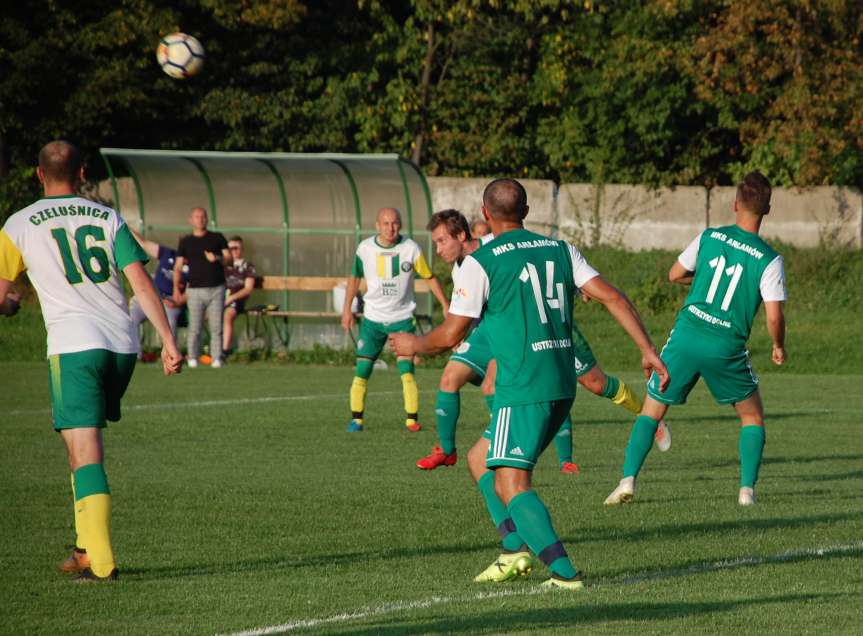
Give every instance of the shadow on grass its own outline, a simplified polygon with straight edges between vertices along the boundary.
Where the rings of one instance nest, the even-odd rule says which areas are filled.
[[[624,539],[628,541],[657,538],[670,539],[677,537],[686,537],[693,534],[725,536],[734,536],[734,532],[756,530],[791,529],[837,522],[863,519],[863,511],[835,513],[796,517],[740,518],[736,520],[723,522],[714,520],[690,524],[672,523],[647,527],[641,527],[636,530],[627,530],[622,528],[608,527],[595,528],[587,532],[582,532],[575,536],[562,536],[561,540],[572,545],[594,541],[607,541],[611,539]],[[608,514],[615,514],[616,510],[610,509]]]
[[[818,475],[807,475],[805,478],[806,481],[823,481],[846,480],[860,479],[863,478],[863,470],[858,470],[842,473],[830,473]]]
[[[739,422],[739,418],[733,410],[723,410],[714,414],[704,415],[687,415],[686,410],[678,407],[669,411],[670,415],[667,419],[669,426],[673,428],[675,424],[682,425],[699,422]],[[824,410],[807,411],[767,412],[766,419],[768,429],[771,421],[808,417],[823,417],[829,412]],[[634,422],[634,416],[621,415],[621,417],[614,419],[605,418],[601,419],[580,419],[577,410],[573,415],[573,424],[574,430],[581,426],[610,425],[619,425],[621,421]]]
[[[229,574],[234,573],[272,571],[314,567],[328,567],[367,563],[371,561],[382,561],[421,557],[426,555],[465,554],[488,551],[490,553],[499,548],[499,543],[490,541],[486,543],[481,543],[458,545],[428,545],[384,551],[368,551],[302,556],[272,556],[265,558],[172,566],[146,567],[123,567],[123,577],[137,577],[149,579],[168,579]]]
[[[803,603],[845,596],[841,594],[800,594],[776,596],[764,596],[733,601],[694,602],[618,603],[606,605],[583,604],[583,596],[577,594],[570,596],[561,596],[561,600],[572,602],[573,606],[523,610],[507,610],[503,606],[488,612],[462,617],[454,613],[447,616],[428,619],[400,619],[376,620],[363,626],[326,626],[327,633],[348,633],[360,636],[408,634],[452,634],[456,633],[485,634],[511,633],[569,626],[574,630],[604,623],[627,622],[634,621],[638,622],[681,619],[723,612],[737,611],[747,607]]]
[[[306,568],[321,568],[381,561],[399,560],[419,557],[493,552],[500,546],[495,542],[484,543],[436,545],[426,545],[382,551],[367,551],[293,557],[275,556],[264,558],[171,566],[147,567],[123,567],[123,577],[149,579],[174,579],[248,572],[268,572]],[[692,534],[711,534],[728,537],[730,533],[750,530],[785,529],[863,518],[863,511],[856,513],[838,513],[795,518],[782,518],[742,519],[726,522],[709,522],[690,524],[669,524],[629,531],[619,528],[604,527],[574,536],[561,537],[566,544],[575,545],[596,541],[605,542],[614,539],[630,541],[660,537],[664,539],[671,539]]]

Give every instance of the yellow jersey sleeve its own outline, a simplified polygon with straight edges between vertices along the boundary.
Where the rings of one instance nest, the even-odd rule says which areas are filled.
[[[0,230],[0,278],[11,281],[14,281],[25,268],[22,255],[10,237],[2,230]]]
[[[416,259],[414,263],[414,269],[417,275],[424,279],[432,278],[433,274],[426,261],[422,253],[420,253]]]

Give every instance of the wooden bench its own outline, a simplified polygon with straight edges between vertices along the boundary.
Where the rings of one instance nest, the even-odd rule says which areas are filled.
[[[255,288],[273,292],[314,292],[332,295],[333,290],[340,284],[347,283],[347,277],[301,276],[264,276],[256,278]],[[287,330],[287,321],[292,318],[331,319],[341,320],[342,314],[342,307],[334,307],[332,311],[283,310],[274,305],[266,306],[257,305],[249,308],[246,312],[250,319],[255,319],[254,330],[257,334],[259,322],[263,322],[265,331],[269,333],[267,319],[282,319]],[[414,278],[414,294],[427,294],[431,292],[427,279]],[[415,314],[418,324],[425,322],[430,329],[433,323],[430,315],[422,313]],[[288,343],[288,332],[273,328],[285,347]],[[360,293],[364,292],[366,288],[365,280],[361,280]]]

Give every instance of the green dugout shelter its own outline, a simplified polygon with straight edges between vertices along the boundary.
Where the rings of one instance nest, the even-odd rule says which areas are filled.
[[[430,262],[433,256],[426,225],[433,211],[429,187],[421,171],[411,162],[391,153],[362,155],[151,150],[104,148],[100,149],[110,180],[114,204],[123,217],[150,239],[175,248],[180,236],[191,231],[186,221],[193,206],[208,209],[212,230],[243,237],[247,258],[254,263],[260,275],[321,276],[344,276],[349,273],[358,241],[374,234],[375,213],[382,207],[397,207],[403,215],[403,233],[420,242]],[[332,298],[325,294],[255,291],[250,304],[280,304],[280,308],[293,311],[334,311]],[[331,321],[291,322],[291,347],[305,348],[317,343],[341,347],[345,342],[339,326]]]

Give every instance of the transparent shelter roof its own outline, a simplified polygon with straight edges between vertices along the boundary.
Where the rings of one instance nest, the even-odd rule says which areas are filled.
[[[237,234],[243,238],[247,258],[255,264],[259,275],[342,276],[349,274],[358,241],[373,234],[376,214],[381,207],[398,207],[403,219],[402,233],[420,242],[430,262],[433,257],[429,236],[425,228],[432,213],[431,195],[423,173],[413,164],[395,154],[358,155],[151,150],[104,148],[100,150],[110,178],[115,208],[148,238],[175,248],[179,237],[192,231],[187,221],[192,207],[204,207],[209,213],[211,230],[222,232],[228,238]],[[319,309],[321,301],[312,294],[278,294],[278,302],[290,309]]]

